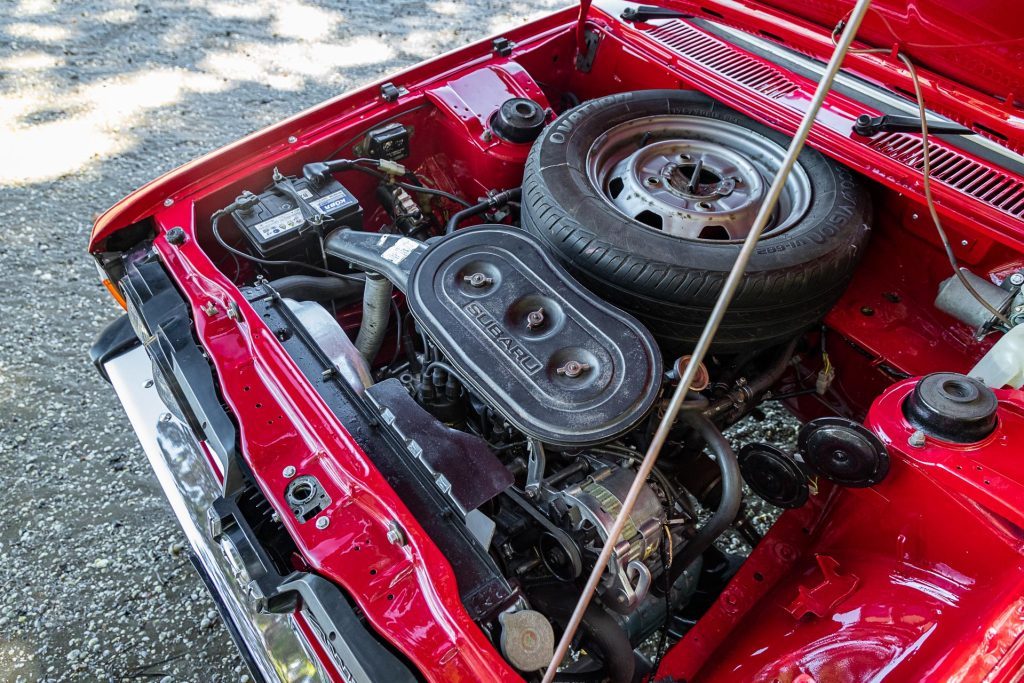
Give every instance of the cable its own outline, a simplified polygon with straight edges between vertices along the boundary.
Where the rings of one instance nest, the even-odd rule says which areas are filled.
[[[471,203],[453,194],[437,189],[422,186],[391,179],[389,175],[376,169],[358,165],[356,162],[364,162],[379,163],[379,160],[361,158],[354,160],[331,160],[330,164],[347,162],[351,165],[338,170],[352,169],[363,172],[407,190],[414,192],[442,197],[467,208],[472,207]]]
[[[390,302],[393,311],[395,315],[396,323],[396,341],[395,350],[390,364],[394,364],[398,357],[401,351],[403,324],[400,310],[393,297]]]
[[[967,292],[998,321],[1008,328],[1013,327],[1005,315],[995,308],[979,294],[961,270],[948,237],[941,222],[932,193],[930,173],[931,168],[930,147],[926,107],[917,71],[911,59],[902,52],[897,52],[896,57],[903,63],[909,74],[914,88],[921,128],[922,154],[922,182],[926,205],[954,274]],[[850,54],[889,54],[892,50],[881,48],[850,49]],[[845,24],[845,18],[836,25],[832,33],[832,43],[835,44],[835,38]]]
[[[913,84],[918,106],[921,125],[922,149],[922,158],[923,166],[922,170],[923,188],[927,206],[930,214],[941,240],[949,262],[960,282],[972,297],[1007,328],[1011,329],[1012,325],[1005,315],[999,311],[981,296],[962,272],[958,264],[950,242],[940,220],[932,194],[930,178],[930,147],[925,104],[920,84],[916,70],[911,60],[904,53],[897,53],[897,57],[904,63],[911,77]]]

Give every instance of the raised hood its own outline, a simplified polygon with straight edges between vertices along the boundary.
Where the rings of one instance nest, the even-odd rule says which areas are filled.
[[[1024,100],[1024,14],[1019,0],[874,0],[857,36],[858,41],[877,47],[891,48],[895,46],[923,68],[998,99],[1015,98]],[[763,4],[830,30],[839,17],[845,17],[854,4],[851,0],[766,0]]]
[[[867,16],[858,31],[856,45],[891,49],[896,46],[922,68],[1001,102],[1009,100],[1010,107],[1024,100],[1024,8],[1018,0],[873,0]],[[781,15],[827,36],[841,19],[847,16],[854,4],[853,0],[659,0],[650,3],[708,19],[722,15],[731,23],[747,18],[756,31],[770,33],[771,14]],[[584,8],[590,3],[582,0]]]

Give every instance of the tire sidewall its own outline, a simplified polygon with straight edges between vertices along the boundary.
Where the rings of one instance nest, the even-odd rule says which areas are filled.
[[[614,126],[640,117],[669,114],[712,118],[742,126],[784,148],[790,143],[788,137],[717,103],[702,94],[690,91],[659,90],[616,94],[588,102],[563,114],[547,127],[532,152],[527,174],[536,174],[539,182],[527,184],[526,192],[557,188],[557,205],[565,214],[563,220],[576,224],[583,231],[590,232],[588,226],[619,222],[622,228],[593,234],[602,244],[589,244],[588,249],[603,248],[620,250],[670,271],[695,269],[727,272],[735,261],[741,245],[687,239],[665,234],[628,218],[616,210],[589,180],[586,168],[587,157],[595,140]],[[811,183],[813,200],[802,218],[783,233],[760,240],[748,266],[747,274],[800,268],[835,251],[837,242],[857,244],[866,228],[865,206],[869,204],[861,186],[850,170],[833,163],[814,150],[805,147],[798,159]],[[533,219],[528,227],[550,241],[551,235]]]

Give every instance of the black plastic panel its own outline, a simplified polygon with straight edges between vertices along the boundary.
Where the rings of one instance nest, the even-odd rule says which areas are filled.
[[[381,415],[381,419],[405,442],[410,452],[414,454],[463,513],[473,510],[508,488],[513,482],[513,476],[484,440],[474,435],[447,427],[417,403],[397,379],[388,379],[369,387],[365,393]]]
[[[473,389],[504,414],[521,432],[548,443],[570,446],[594,444],[611,438],[634,425],[651,407],[660,389],[661,357],[653,337],[636,319],[608,304],[581,286],[528,233],[504,226],[484,226],[460,231],[431,245],[414,264],[409,281],[409,305],[416,318]]]
[[[332,363],[308,336],[289,309],[265,287],[254,287],[242,291],[271,330],[292,332],[281,336],[284,349],[387,481],[449,561],[455,574],[462,601],[471,617],[478,621],[490,619],[517,599],[517,591],[510,586],[491,557],[470,533],[462,521],[462,513],[442,491],[434,478],[408,446],[381,418],[374,406],[364,397],[357,394],[338,373],[323,375]]]

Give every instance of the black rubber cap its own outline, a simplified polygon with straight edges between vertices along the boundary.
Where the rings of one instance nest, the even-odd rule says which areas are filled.
[[[929,436],[957,443],[972,443],[982,440],[993,432],[997,423],[996,412],[998,401],[992,390],[976,379],[957,373],[946,372],[927,375],[919,381],[912,394],[904,401],[903,410],[908,422]]]
[[[839,485],[850,487],[867,487],[879,483],[889,472],[889,456],[882,442],[869,430],[857,422],[839,417],[825,417],[813,420],[805,424],[798,433],[798,445],[806,465],[814,472]]]
[[[755,493],[766,501],[778,507],[790,509],[800,507],[808,501],[809,491],[807,476],[791,456],[776,448],[767,444],[753,443],[744,446],[738,456],[741,473],[745,481]]]
[[[501,138],[510,142],[519,143],[526,143],[535,141],[545,126],[545,111],[537,102],[524,98],[513,98],[505,101],[494,115],[491,124],[493,130]]]

